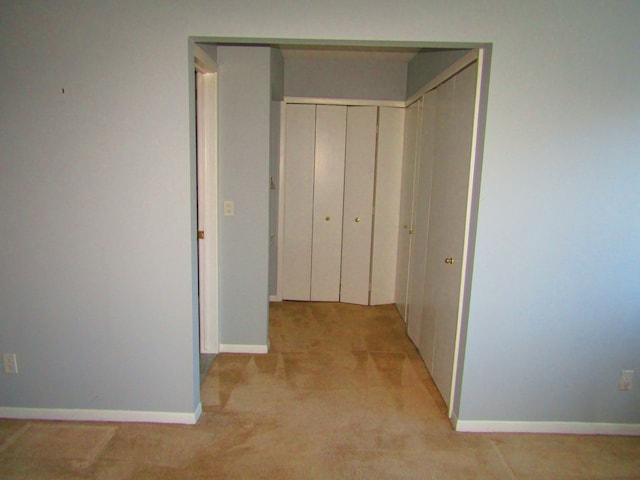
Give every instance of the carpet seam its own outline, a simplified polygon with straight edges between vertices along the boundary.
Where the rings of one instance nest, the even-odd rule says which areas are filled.
[[[502,463],[507,470],[510,475],[512,480],[517,480],[515,473],[507,462],[497,444],[493,440],[489,439],[489,441],[493,447]]]

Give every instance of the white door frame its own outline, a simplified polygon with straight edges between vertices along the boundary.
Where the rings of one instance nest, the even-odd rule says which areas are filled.
[[[219,353],[218,244],[218,215],[217,211],[218,181],[218,161],[217,154],[218,136],[217,113],[217,65],[201,47],[194,45],[194,63],[196,72],[197,118],[198,212],[198,230],[205,233],[198,241],[199,314],[200,338],[200,353]]]

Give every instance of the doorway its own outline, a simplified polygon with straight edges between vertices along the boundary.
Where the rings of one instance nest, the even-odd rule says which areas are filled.
[[[451,409],[455,410],[455,393],[461,374],[463,363],[467,308],[469,298],[471,275],[473,263],[473,248],[478,200],[479,175],[482,156],[482,141],[484,129],[484,116],[486,111],[490,45],[484,44],[451,44],[443,45],[428,43],[363,42],[357,45],[352,42],[319,42],[299,40],[285,40],[233,39],[233,45],[247,46],[251,45],[268,46],[273,48],[286,47],[300,47],[311,52],[324,49],[340,52],[359,50],[364,55],[375,55],[380,52],[405,51],[413,49],[414,53],[421,50],[428,50],[433,52],[475,48],[479,50],[484,60],[480,68],[481,87],[478,97],[479,113],[475,128],[473,151],[473,169],[475,173],[470,182],[465,234],[465,257],[460,261],[464,263],[464,273],[460,285],[460,307],[458,315],[459,325],[457,336],[459,348],[455,352],[457,369],[454,381],[454,390],[452,396]],[[279,279],[273,289],[269,289],[268,294],[272,300],[280,300],[280,296],[277,287],[280,283]],[[229,45],[229,39],[206,39],[206,43]],[[261,230],[254,237],[266,238],[265,232]],[[264,298],[253,298],[250,302],[264,302]],[[233,241],[231,237],[235,232],[231,232],[225,242]],[[281,177],[279,183],[274,186],[279,189],[283,183]],[[226,284],[225,279],[221,277],[221,285]],[[250,201],[256,201],[252,193]],[[237,275],[234,271],[234,281],[237,281]],[[268,187],[268,182],[265,182],[265,191]],[[283,237],[279,233],[277,241]],[[243,337],[238,336],[238,344]],[[269,235],[269,241],[274,239]],[[251,303],[252,310],[255,305]]]
[[[200,363],[200,381],[202,381],[219,350],[218,319],[218,251],[217,196],[218,184],[217,159],[217,64],[200,45],[194,45],[195,105],[196,171],[197,213],[197,266]]]

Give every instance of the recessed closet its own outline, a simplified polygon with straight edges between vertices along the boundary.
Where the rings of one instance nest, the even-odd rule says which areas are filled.
[[[337,301],[367,305],[394,303],[407,324],[408,334],[420,352],[446,403],[451,406],[456,377],[462,303],[470,266],[468,255],[472,209],[470,192],[473,187],[480,73],[478,50],[418,54],[410,63],[404,98],[399,100],[327,98],[317,95],[284,99],[281,180],[282,185],[279,295],[285,300]]]
[[[285,107],[284,180],[284,220],[282,294],[283,300],[337,301],[366,305],[370,304],[393,303],[395,296],[395,282],[398,211],[402,162],[402,134],[405,109],[388,107],[302,104],[290,103]]]

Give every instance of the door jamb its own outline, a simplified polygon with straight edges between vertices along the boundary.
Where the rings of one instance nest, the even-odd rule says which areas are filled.
[[[197,125],[198,131],[198,165],[204,170],[198,173],[198,188],[202,193],[204,213],[202,217],[205,226],[200,225],[199,229],[205,232],[204,238],[198,240],[200,253],[198,273],[199,279],[199,297],[200,353],[219,353],[218,276],[218,208],[217,195],[218,191],[217,150],[217,64],[202,48],[194,43],[194,64],[198,79],[196,87],[198,91]],[[204,265],[204,271],[200,270],[200,265]]]

